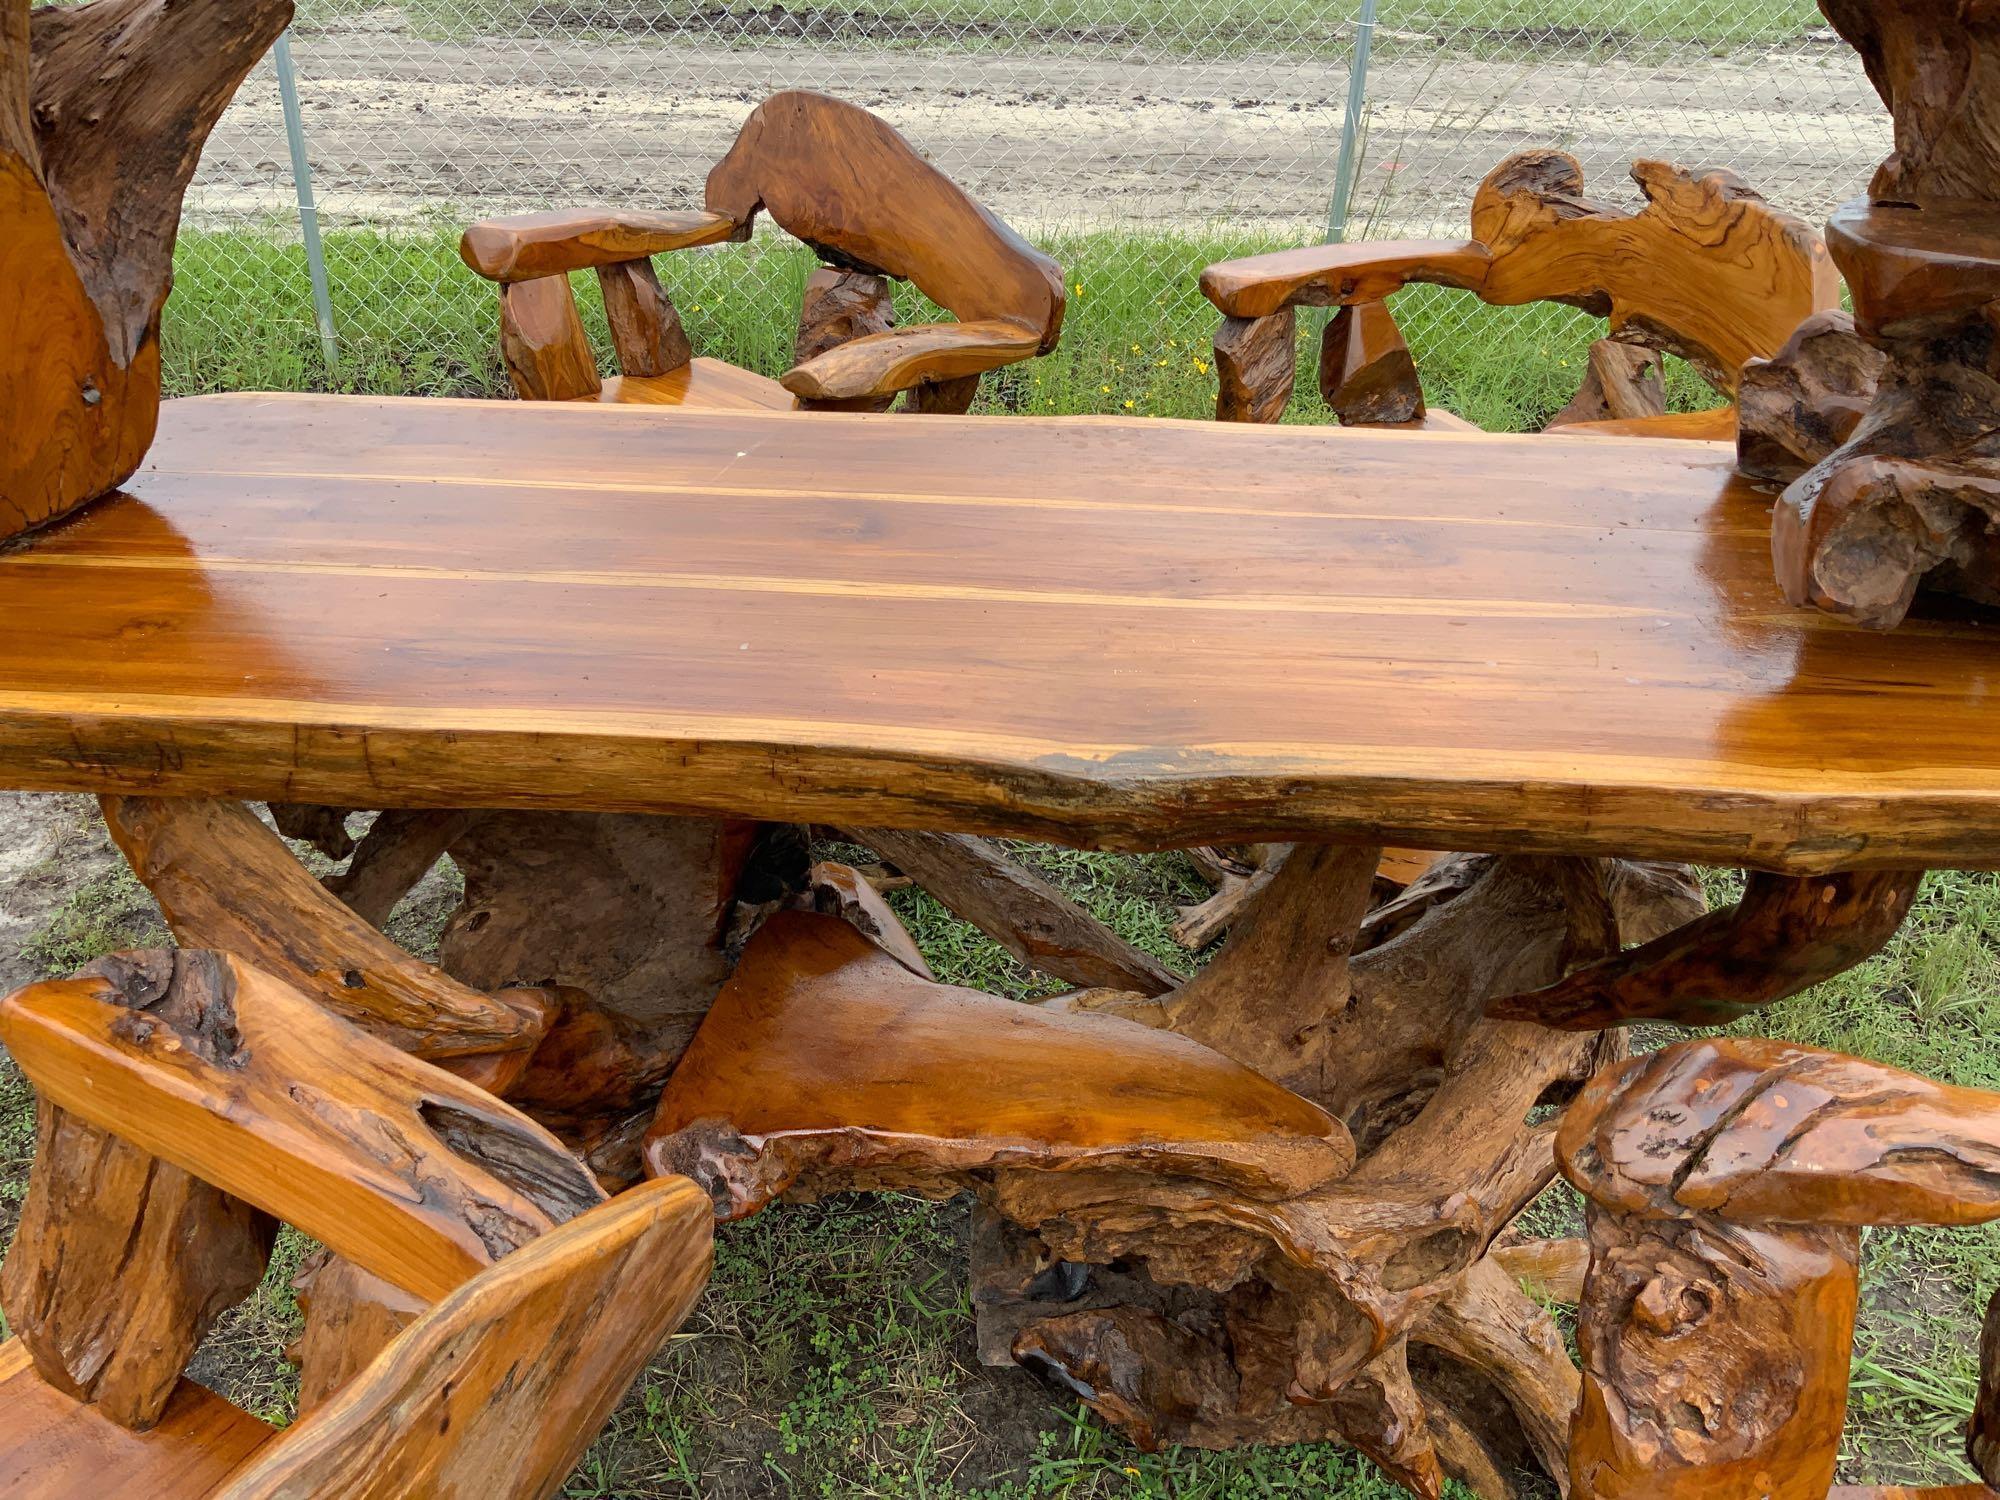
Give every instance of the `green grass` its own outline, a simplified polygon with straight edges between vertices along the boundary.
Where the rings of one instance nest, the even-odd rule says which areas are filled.
[[[276,233],[183,231],[166,318],[167,383],[175,395],[234,389],[326,389],[398,394],[500,396],[507,390],[497,353],[495,290],[458,262],[455,231],[443,226],[404,233],[336,232],[325,239],[342,359],[336,372],[325,369],[313,320],[303,251]],[[1274,248],[1272,241],[1240,236],[1091,233],[1048,236],[1043,246],[1064,265],[1071,295],[1062,340],[1055,353],[987,376],[976,411],[1212,418],[1215,388],[1210,344],[1219,318],[1195,287],[1202,267],[1218,259]],[[1573,396],[1598,322],[1562,307],[1486,308],[1465,292],[1413,287],[1393,300],[1431,400],[1490,430],[1536,429]],[[761,239],[749,246],[680,253],[658,263],[697,351],[776,376],[788,366],[797,306],[814,259],[788,239]],[[1302,316],[1298,381],[1287,420],[1323,424],[1331,419],[1316,391],[1316,348]],[[573,278],[594,343],[613,370],[593,277]],[[1670,392],[1677,405],[1714,403],[1695,375],[1677,367]],[[924,299],[906,286],[896,291],[900,319],[929,317]]]
[[[641,0],[407,0],[401,8],[419,34],[443,38],[579,33],[610,39],[677,38],[717,45],[767,46],[770,42],[838,40],[954,48],[1140,47],[1151,56],[1213,57],[1261,50],[1334,59],[1349,56],[1359,0],[1232,0],[1190,5],[1182,0],[793,0],[780,7],[749,0],[719,0],[693,7]],[[1696,0],[1390,0],[1378,10],[1380,54],[1440,47],[1502,55],[1576,51],[1630,54],[1694,44],[1712,51],[1789,41],[1826,24],[1812,0]],[[379,6],[379,0],[302,0],[297,26],[307,32],[338,27]]]

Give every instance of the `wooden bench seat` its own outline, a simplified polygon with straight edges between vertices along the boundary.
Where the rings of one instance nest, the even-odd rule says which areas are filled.
[[[1343,1126],[1318,1107],[1189,1039],[1111,1016],[1067,1013],[922,979],[839,917],[782,911],[758,930],[669,1081],[647,1143],[650,1168],[695,1176],[729,1217],[744,1216],[823,1169],[842,1187],[871,1184],[950,1192],[965,1173],[1013,1169],[1050,1172],[1137,1170],[1228,1186],[1256,1198],[1287,1197],[1338,1176],[1353,1164],[1353,1146]]]
[[[0,1493],[12,1500],[106,1500],[127,1495],[155,1500],[198,1500],[213,1494],[249,1459],[277,1435],[277,1429],[193,1381],[181,1380],[156,1426],[144,1432],[130,1430],[53,1387],[37,1373],[25,1346],[16,1338],[0,1344]]]
[[[623,375],[607,378],[595,398],[577,398],[616,404],[684,406],[714,410],[794,410],[799,400],[775,380],[715,358],[697,356],[681,367],[658,376]]]

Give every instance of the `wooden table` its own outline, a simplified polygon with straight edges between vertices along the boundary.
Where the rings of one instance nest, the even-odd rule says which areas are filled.
[[[1077,418],[1010,420],[698,412],[449,401],[249,395],[169,402],[151,456],[128,492],[0,560],[0,769],[21,788],[303,799],[348,805],[558,806],[951,827],[1125,848],[1323,834],[1458,849],[1617,852],[1794,870],[2000,863],[2000,639],[1989,625],[1930,621],[1878,636],[1782,603],[1770,574],[1767,496],[1734,479],[1723,447]]]
[[[1633,1290],[1660,1277],[1731,1289],[1699,1334],[1726,1387],[1810,1390],[1719,1430],[1687,1427],[1651,1494],[1701,1496],[1739,1447],[1797,1479],[1786,1500],[1824,1493],[1837,1445],[1858,1231],[1806,1223],[1662,1251],[1685,1213],[1605,1176],[1629,1155],[1647,1183],[1690,1142],[1655,1138],[1707,1110],[1746,1179],[1807,1182],[1806,1219],[2000,1215],[2000,1194],[1913,1200],[1900,1163],[1957,1156],[1988,1175],[2000,1114],[1898,1074],[1739,1041],[1685,1043],[1661,1078],[1606,1070],[1606,1025],[1727,1019],[1853,965],[1894,934],[1927,866],[2000,863],[2000,712],[1987,691],[1995,631],[1967,618],[1874,635],[1780,603],[1770,569],[1768,506],[1717,445],[1085,419],[975,419],[242,395],[173,403],[130,491],[0,557],[0,784],[104,793],[107,825],[185,947],[235,954],[210,1115],[260,1144],[351,1070],[356,1027],[394,1045],[418,1095],[508,1099],[555,1131],[543,1156],[617,1187],[647,1172],[695,1177],[727,1216],[794,1189],[973,1190],[984,1206],[971,1266],[985,1353],[1048,1367],[1143,1442],[1349,1442],[1419,1495],[1450,1473],[1503,1495],[1495,1464],[1652,1473],[1660,1443],[1587,1422],[1568,1451],[1580,1377],[1519,1274],[1583,1298],[1584,1411],[1701,1412],[1659,1396],[1649,1342],[1684,1299]],[[1184,983],[992,848],[942,828],[1122,847],[1300,839],[1248,880],[1227,948]],[[942,985],[858,871],[759,863],[808,820],[851,829],[937,897],[1079,991],[1034,1008]],[[1804,1141],[1800,1166],[1758,1157],[1780,1134],[1728,1103],[1820,1069],[1869,1119]],[[1563,1138],[1565,1171],[1591,1195],[1597,1295],[1581,1287],[1582,1243],[1499,1240],[1557,1169],[1556,1104],[1596,1073]],[[388,809],[330,885],[311,876],[241,798],[334,808]],[[323,1390],[400,1323],[362,1287],[314,1287],[305,1382]],[[109,1041],[82,1061],[65,1107],[98,1108],[158,1035],[127,1020],[159,987],[142,969],[96,1012]],[[466,879],[433,968],[380,931],[394,903],[447,849]],[[74,1275],[14,1326],[65,1379],[64,1319],[146,1329]],[[52,1086],[73,1030],[60,984],[7,1002],[11,1028]],[[109,1230],[32,1224],[24,1264],[87,1263],[145,1204],[91,1200]],[[1375,904],[1381,842],[1527,856],[1451,862],[1388,904]],[[1691,877],[1630,855],[1757,866],[1737,907],[1703,914]],[[126,1337],[115,1357],[177,1375],[215,1298],[190,1302],[167,1342]],[[34,1170],[69,1202],[95,1157],[47,1149]],[[1491,1389],[1426,1384],[1439,1359],[1468,1359]],[[1049,1266],[1092,1267],[1087,1307]],[[1161,1286],[1194,1321],[1160,1317]]]

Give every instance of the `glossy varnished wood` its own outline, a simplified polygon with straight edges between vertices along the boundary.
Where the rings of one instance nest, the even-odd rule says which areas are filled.
[[[1589,442],[1110,419],[937,419],[248,395],[174,403],[133,491],[0,558],[0,781],[28,788],[274,797],[358,804],[700,810],[856,824],[950,827],[1143,847],[1334,834],[1413,846],[1615,851],[1789,868],[2000,864],[2000,704],[1990,694],[1998,635],[1975,622],[1918,621],[1886,640],[1782,603],[1768,571],[1768,497],[1732,477],[1727,447],[1603,438]]]
[[[272,1427],[198,1384],[182,1379],[157,1426],[143,1433],[119,1426],[94,1407],[78,1402],[41,1380],[19,1340],[0,1343],[0,1492],[13,1500],[105,1500],[109,1497],[145,1496],[152,1500],[197,1500],[206,1497],[277,1434]]]

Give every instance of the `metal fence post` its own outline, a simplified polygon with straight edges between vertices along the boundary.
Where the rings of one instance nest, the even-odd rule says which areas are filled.
[[[329,372],[338,366],[338,347],[331,308],[330,289],[316,210],[288,31],[277,38],[273,53],[279,84],[290,157],[320,341]]]
[[[1351,64],[1348,92],[1336,168],[1336,177],[1329,209],[1326,240],[1330,244],[1344,239],[1355,175],[1358,169],[1359,132],[1366,105],[1367,80],[1377,15],[1377,0],[1362,0]]]

